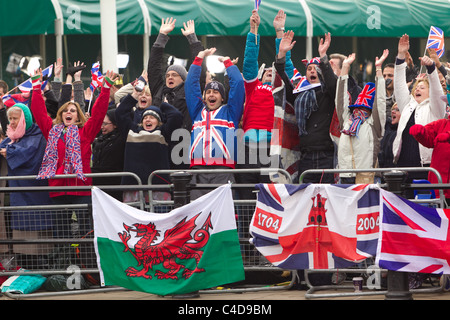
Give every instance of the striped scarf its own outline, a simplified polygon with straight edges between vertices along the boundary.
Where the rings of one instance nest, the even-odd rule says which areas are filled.
[[[357,135],[359,131],[360,127],[364,122],[370,115],[369,111],[359,108],[355,108],[353,112],[352,111],[351,120],[352,122],[348,130],[342,130],[342,133],[352,136],[357,136]]]
[[[49,136],[43,160],[37,179],[47,179],[52,177],[56,174],[56,170],[58,158],[57,145],[59,138],[65,139],[64,174],[69,174],[76,173],[78,178],[84,181],[86,178],[83,172],[80,142],[78,126],[72,125],[66,128],[63,124],[59,124],[52,127],[49,133]]]
[[[314,89],[310,89],[300,93],[295,100],[294,105],[295,113],[298,127],[299,131],[299,136],[307,135],[306,126],[306,122],[309,118],[312,112],[318,110],[318,107],[316,98],[316,94]]]

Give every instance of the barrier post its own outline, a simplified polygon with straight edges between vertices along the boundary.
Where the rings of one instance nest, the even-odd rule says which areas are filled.
[[[180,171],[182,172],[177,172],[170,174],[170,178],[173,184],[173,193],[174,207],[177,208],[182,206],[190,202],[190,189],[189,184],[192,178],[192,174],[191,173]]]
[[[406,272],[400,272],[388,270],[387,279],[387,292],[385,295],[385,300],[412,300],[412,295],[409,290],[408,273]],[[406,173],[403,171],[392,171],[384,173],[384,177],[387,185],[387,190],[393,193],[398,195],[402,195],[403,191],[402,184],[405,178]]]

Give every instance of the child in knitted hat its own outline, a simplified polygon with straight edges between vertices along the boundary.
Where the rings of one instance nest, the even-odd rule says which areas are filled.
[[[134,88],[133,93],[126,96],[118,106],[115,114],[119,131],[126,139],[124,154],[124,171],[134,173],[140,178],[143,183],[147,183],[150,175],[153,171],[170,169],[170,157],[169,143],[173,132],[182,126],[182,114],[173,106],[164,102],[161,103],[160,107],[150,106],[143,111],[140,122],[136,123],[130,116],[140,94]],[[139,191],[128,191],[124,193],[123,202],[135,202],[139,197]],[[169,178],[166,174],[161,176],[156,176],[152,181],[153,184],[163,184],[168,183]],[[125,176],[120,183],[123,185],[131,185],[138,183],[133,177]],[[153,196],[161,197],[165,200],[170,199],[170,195],[165,192],[154,192]]]

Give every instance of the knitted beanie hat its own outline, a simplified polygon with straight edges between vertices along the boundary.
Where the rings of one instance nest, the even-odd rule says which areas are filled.
[[[210,81],[205,87],[205,92],[209,89],[215,90],[219,91],[223,99],[225,99],[225,89],[223,84],[217,81]]]
[[[187,76],[187,72],[185,68],[186,67],[184,67],[180,65],[172,65],[168,67],[166,73],[170,71],[174,71],[178,73],[182,79],[184,81],[185,81]]]
[[[141,119],[141,123],[146,115],[151,115],[157,119],[158,119],[159,122],[163,122],[162,121],[161,111],[160,108],[159,108],[155,106],[151,106],[147,108],[146,108],[143,113]]]
[[[26,130],[27,130],[32,126],[33,122],[33,120],[31,112],[29,108],[25,104],[19,103],[17,103],[12,106],[21,108],[24,114],[26,126]]]

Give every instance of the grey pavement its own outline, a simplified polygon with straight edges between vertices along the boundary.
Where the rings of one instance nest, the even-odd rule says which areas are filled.
[[[362,293],[356,293],[351,289],[338,289],[316,290],[310,293],[308,290],[293,288],[288,289],[272,287],[240,289],[208,290],[200,291],[199,297],[184,298],[173,296],[161,296],[153,294],[128,290],[123,288],[103,288],[54,293],[50,292],[37,292],[32,294],[24,295],[17,294],[9,295],[2,294],[0,300],[106,300],[125,300],[142,301],[146,300],[163,301],[197,301],[208,300],[237,301],[241,300],[252,301],[272,301],[283,300],[287,301],[304,300],[386,300],[386,291],[372,291],[365,288]],[[432,287],[428,286],[421,289],[411,290],[411,296],[413,300],[450,300],[450,292],[441,290],[437,287]]]

